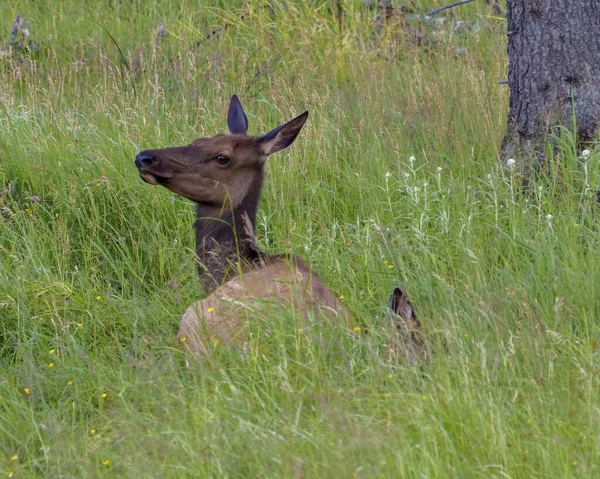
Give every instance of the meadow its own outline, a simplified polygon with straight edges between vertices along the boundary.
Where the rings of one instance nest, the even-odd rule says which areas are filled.
[[[534,179],[524,193],[517,167],[501,168],[499,158],[508,105],[507,67],[505,23],[480,0],[440,15],[444,22],[416,21],[414,15],[446,2],[416,1],[416,11],[377,27],[374,11],[348,1],[341,19],[327,2],[149,1],[97,0],[84,7],[79,1],[7,0],[0,8],[0,477],[166,477],[289,478],[598,477],[600,461],[599,332],[600,231],[596,193],[600,188],[600,148],[581,154],[567,131],[553,138],[549,173]],[[261,134],[309,109],[309,121],[292,147],[270,158],[257,227],[259,242],[266,251],[299,253],[352,311],[362,331],[335,327],[298,328],[293,315],[261,318],[246,354],[215,344],[212,359],[198,362],[179,351],[175,338],[182,312],[203,295],[194,261],[193,204],[140,180],[132,160],[143,149],[188,144],[192,139],[225,131],[228,100],[234,92],[241,97],[253,134]],[[393,287],[406,287],[431,349],[432,364],[410,367],[390,357],[385,345],[392,324],[385,308]],[[29,21],[29,35],[9,43],[8,32],[17,12]]]

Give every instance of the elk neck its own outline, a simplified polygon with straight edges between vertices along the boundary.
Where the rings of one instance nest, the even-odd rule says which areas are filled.
[[[219,206],[196,203],[197,218],[195,223],[196,235],[196,251],[200,278],[207,295],[223,284],[240,273],[255,268],[265,260],[266,256],[258,247],[255,235],[256,214],[262,188],[264,175],[262,171],[251,184],[245,197],[236,205],[229,202],[223,206]]]

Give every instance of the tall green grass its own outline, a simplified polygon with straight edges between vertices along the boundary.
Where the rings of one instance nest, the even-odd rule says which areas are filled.
[[[600,151],[579,157],[571,137],[557,138],[551,176],[536,179],[524,193],[516,170],[498,168],[498,150],[505,127],[508,90],[497,83],[506,77],[504,25],[479,1],[448,13],[445,25],[415,25],[429,35],[431,43],[417,46],[399,20],[374,35],[374,13],[349,2],[341,24],[326,3],[288,3],[271,14],[267,2],[97,2],[86,8],[74,0],[50,3],[24,0],[0,5],[1,28],[7,33],[16,11],[30,20],[31,42],[22,49],[0,46],[0,476],[31,477],[590,477],[599,475],[598,397],[600,241],[595,193],[600,187]],[[249,115],[251,133],[259,134],[309,108],[309,122],[292,148],[269,159],[268,174],[256,231],[265,250],[299,253],[346,303],[368,334],[317,325],[299,329],[292,314],[256,319],[251,347],[245,355],[216,346],[214,358],[199,364],[177,350],[173,339],[185,307],[202,296],[193,256],[193,208],[189,202],[141,182],[132,163],[137,151],[179,144],[223,130],[230,94],[238,93]],[[390,360],[385,345],[390,323],[385,313],[387,297],[395,285],[406,286],[432,349],[432,365],[414,369]],[[480,27],[477,34],[455,27],[453,16]],[[161,21],[166,23],[167,38],[153,34]],[[422,11],[440,2],[423,2]]]

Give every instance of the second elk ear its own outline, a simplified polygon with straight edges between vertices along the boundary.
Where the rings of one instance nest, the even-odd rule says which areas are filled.
[[[306,111],[289,122],[279,126],[268,133],[261,138],[261,148],[264,154],[268,156],[284,149],[291,145],[294,141],[308,118],[308,111]]]
[[[228,114],[227,119],[228,128],[231,134],[235,134],[246,135],[248,128],[248,119],[238,98],[237,95],[233,95],[231,98],[228,110]]]
[[[390,297],[390,301],[389,305],[391,310],[393,311],[404,320],[411,321],[416,319],[410,302],[404,293],[400,289],[396,287],[394,291]]]

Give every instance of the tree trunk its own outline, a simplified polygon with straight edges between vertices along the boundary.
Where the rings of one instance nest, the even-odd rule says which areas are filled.
[[[507,10],[510,101],[507,130],[502,147],[503,163],[513,157],[526,174],[532,168],[543,166],[545,154],[545,145],[549,133],[555,133],[555,127],[559,125],[565,126],[574,133],[580,143],[590,142],[597,136],[600,126],[600,0],[507,0]]]

